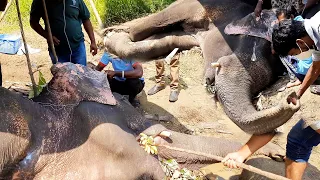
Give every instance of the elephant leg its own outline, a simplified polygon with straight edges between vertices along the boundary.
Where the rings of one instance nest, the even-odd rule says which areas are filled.
[[[121,33],[116,33],[105,39],[105,45],[108,50],[112,53],[124,58],[141,59],[149,59],[156,58],[160,56],[167,55],[175,48],[179,48],[179,50],[186,50],[199,45],[196,39],[190,34],[183,32],[178,31],[170,34],[161,34],[153,36],[145,40],[136,42],[132,42],[129,37],[129,34],[123,32]]]
[[[26,156],[27,150],[30,145],[31,137],[31,133],[29,129],[28,123],[29,119],[25,117],[27,111],[31,111],[28,108],[32,106],[32,102],[24,99],[16,94],[6,89],[0,87],[0,98],[2,102],[0,106],[0,151],[0,180],[3,177],[7,177],[7,175],[14,171],[18,162]]]
[[[0,88],[2,85],[2,74],[1,65],[1,61],[0,63]]]
[[[187,31],[191,31],[195,28],[203,29],[207,29],[209,24],[209,20],[206,16],[206,12],[204,8],[199,1],[195,0],[186,0],[182,1],[177,1],[173,3],[165,9],[159,13],[153,14],[145,18],[140,19],[139,21],[135,21],[135,23],[131,23],[129,30],[130,39],[135,42],[140,41],[152,35],[160,32],[167,28],[171,28],[173,26],[179,26]]]
[[[168,130],[163,126],[159,124],[156,124],[143,131],[144,134],[151,135],[154,137],[155,142],[158,147],[158,154],[160,158],[165,159],[175,159],[182,167],[186,167],[192,169],[198,169],[205,166],[210,164],[219,162],[218,160],[203,156],[189,153],[190,150],[194,152],[217,156],[224,157],[229,153],[239,150],[242,146],[240,142],[232,141],[220,138],[206,137],[200,136],[196,136],[184,134],[173,131]],[[283,161],[284,151],[278,146],[274,144],[270,143],[265,146],[257,151],[254,155],[260,155],[267,156],[273,158],[277,158],[278,161]],[[141,138],[138,135],[137,139]]]

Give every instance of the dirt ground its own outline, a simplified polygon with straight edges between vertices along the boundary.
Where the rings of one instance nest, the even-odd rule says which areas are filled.
[[[146,83],[144,90],[139,97],[144,114],[163,116],[173,122],[164,124],[174,130],[198,135],[220,137],[237,140],[244,143],[248,140],[249,136],[243,132],[229,119],[226,116],[219,104],[215,104],[211,95],[206,92],[202,79],[203,67],[203,59],[201,55],[201,51],[197,49],[189,51],[183,52],[180,61],[180,79],[181,85],[179,99],[176,103],[169,103],[170,88],[168,79],[166,89],[152,96],[146,96],[147,92],[155,83],[154,74],[155,76],[155,62],[149,62],[143,63],[144,75]],[[3,82],[3,87],[15,86],[22,87],[31,82],[28,73],[25,56],[11,55],[0,54],[0,60],[2,64]],[[49,81],[51,77],[50,69],[51,61],[49,57],[45,40],[29,29],[26,33],[28,43],[34,48],[41,49],[41,52],[30,56],[32,62],[33,70],[38,66],[47,81]],[[302,100],[303,105],[300,111],[287,123],[281,128],[283,133],[273,139],[273,142],[279,145],[284,149],[286,144],[286,135],[294,123],[305,113],[319,114],[320,96],[312,95],[308,90]],[[288,81],[284,78],[260,96],[261,104],[264,108],[277,103],[281,97],[293,89],[297,90],[297,88],[292,88],[280,93],[276,91]],[[226,168],[220,166],[215,170],[219,175],[226,179],[239,172],[237,171],[231,171]],[[319,146],[313,150],[310,162],[319,169],[320,165],[319,161],[320,153]],[[97,63],[101,53],[94,57],[90,54],[87,55],[89,62]],[[169,75],[170,71],[167,65],[166,70],[166,75]],[[35,73],[36,77],[36,81],[38,81],[38,73]],[[89,47],[86,41],[87,48]]]

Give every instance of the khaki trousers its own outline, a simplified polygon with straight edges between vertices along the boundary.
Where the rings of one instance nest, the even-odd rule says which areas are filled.
[[[179,84],[179,59],[180,55],[178,54],[174,56],[170,63],[170,75],[171,81],[170,86],[171,90],[178,90]],[[157,60],[156,62],[155,60],[156,68],[156,73],[157,73],[155,77],[156,79],[156,83],[159,85],[164,85],[165,83],[164,78],[165,64],[164,60]]]

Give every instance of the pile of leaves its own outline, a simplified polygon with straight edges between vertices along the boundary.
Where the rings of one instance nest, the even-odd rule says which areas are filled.
[[[184,168],[181,169],[178,164],[174,159],[169,159],[171,160],[164,160],[160,161],[160,163],[165,174],[167,178],[166,180],[200,180],[204,179],[199,175],[196,175],[194,172]],[[140,146],[149,154],[157,155],[158,153],[157,146],[155,145],[154,138],[145,134],[141,133],[140,136]]]
[[[187,169],[188,168],[180,168],[178,163],[173,159],[169,159],[171,160],[165,160],[161,161],[161,165],[165,174],[168,178],[167,180],[201,180],[204,178],[200,175],[194,174],[196,173],[192,171]]]

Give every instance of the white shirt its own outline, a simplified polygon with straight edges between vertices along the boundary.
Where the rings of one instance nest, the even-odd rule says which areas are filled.
[[[304,22],[305,28],[307,32],[310,37],[314,42],[316,47],[317,47],[317,51],[314,51],[312,55],[313,60],[316,61],[320,61],[320,10],[319,12],[315,14],[312,18],[308,19],[305,19]]]
[[[317,47],[317,50],[313,52],[312,57],[313,61],[320,61],[320,10],[319,12],[315,14],[312,18],[308,19],[305,19],[304,22],[305,28],[307,32],[310,37],[314,42],[316,47]],[[314,123],[309,126],[315,130],[316,130],[320,129],[320,121],[318,121]]]

